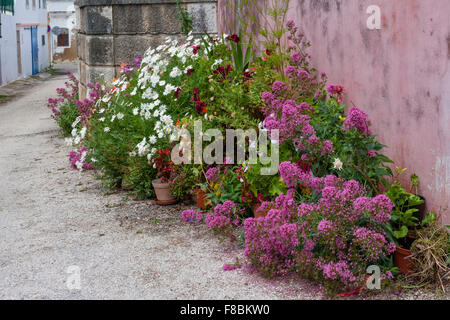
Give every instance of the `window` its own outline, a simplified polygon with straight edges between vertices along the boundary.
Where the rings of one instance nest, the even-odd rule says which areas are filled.
[[[3,13],[10,14],[14,15],[14,8],[15,0],[0,0],[0,13]]]
[[[57,46],[60,47],[65,47],[69,46],[69,34],[67,33],[62,33],[58,35],[57,40]]]
[[[42,46],[45,46],[45,35],[42,35]]]
[[[42,6],[45,10],[47,7],[47,5],[46,0],[42,0],[42,4],[44,4]]]
[[[32,0],[32,9],[35,10],[36,8],[36,0]]]
[[[26,0],[26,9],[29,9],[30,7],[30,5],[29,0]]]

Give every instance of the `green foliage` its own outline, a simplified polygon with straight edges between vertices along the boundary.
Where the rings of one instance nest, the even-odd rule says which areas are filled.
[[[417,227],[420,220],[413,214],[419,210],[415,207],[425,202],[421,198],[406,191],[399,182],[394,182],[389,188],[386,194],[394,204],[394,206],[391,217],[391,223],[394,237],[397,239],[401,239],[406,237],[409,230]]]
[[[177,19],[179,19],[181,23],[181,28],[183,33],[188,34],[193,28],[192,19],[190,16],[189,12],[183,7],[181,5],[178,0],[177,0],[176,4],[178,11],[177,15]]]
[[[170,186],[171,191],[172,195],[178,198],[178,199],[182,199],[193,191],[195,186],[199,184],[201,171],[197,167],[196,165],[182,165],[174,167],[171,175]]]
[[[253,59],[252,46],[252,41],[251,37],[249,41],[245,46],[241,38],[241,32],[239,35],[240,40],[236,42],[231,41],[231,49],[235,68],[237,72],[242,73],[247,70],[251,60]]]
[[[366,135],[356,129],[348,130],[342,130],[342,126],[344,119],[344,105],[338,103],[336,99],[332,98],[327,100],[321,99],[316,99],[315,110],[315,114],[311,117],[311,121],[319,137],[333,142],[334,152],[330,158],[339,158],[343,163],[342,170],[333,169],[332,164],[333,159],[329,159],[329,163],[321,163],[316,166],[315,175],[322,176],[329,174],[334,174],[338,176],[349,180],[352,179],[357,181],[368,188],[370,195],[377,195],[380,191],[379,189],[380,183],[388,187],[387,176],[392,176],[392,170],[385,164],[394,162],[386,156],[380,153],[385,146],[376,140],[376,135]],[[368,154],[369,150],[373,152],[374,156]]]
[[[78,116],[78,109],[75,103],[73,103],[66,101],[60,107],[60,113],[56,115],[55,114],[55,119],[58,125],[62,130],[64,136],[67,137],[71,136],[72,128],[73,130],[72,124],[74,123]]]
[[[242,194],[241,184],[239,178],[239,166],[230,166],[226,165],[221,168],[221,172],[219,180],[208,184],[208,192],[206,196],[209,200],[210,199],[213,205],[221,204],[228,200],[232,201],[236,203],[240,203]]]
[[[147,161],[145,158],[137,157],[128,157],[128,168],[127,172],[124,177],[124,182],[126,182],[126,187],[130,189],[132,194],[136,194],[139,199],[145,199],[154,197],[155,193],[152,185],[152,181],[156,176],[156,169],[151,166],[149,166]]]

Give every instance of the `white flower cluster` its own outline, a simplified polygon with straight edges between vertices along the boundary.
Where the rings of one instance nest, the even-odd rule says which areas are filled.
[[[76,129],[80,121],[80,117],[77,117],[75,121],[72,123],[72,127],[71,136],[73,136],[69,138],[65,138],[65,141],[66,145],[70,146],[74,146],[79,145],[84,138],[85,138],[87,131],[87,127],[83,126],[80,130]]]
[[[87,151],[83,151],[81,154],[81,156],[79,160],[75,162],[75,167],[76,165],[77,170],[82,171],[83,169],[83,165],[86,160],[87,155]]]

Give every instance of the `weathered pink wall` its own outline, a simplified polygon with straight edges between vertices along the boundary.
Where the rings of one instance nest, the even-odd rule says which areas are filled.
[[[450,224],[449,204],[450,194],[450,0],[291,0],[289,15],[303,30],[306,36],[312,43],[310,54],[317,69],[328,74],[330,83],[343,85],[346,91],[345,102],[349,105],[353,103],[367,112],[371,118],[373,131],[379,134],[379,140],[390,147],[385,152],[400,166],[408,169],[403,182],[409,186],[409,174],[416,173],[421,181],[419,192],[426,197],[428,209],[442,212],[444,223]],[[381,8],[382,20],[382,30],[368,30],[366,23],[369,16],[365,10],[371,5],[377,5]],[[228,0],[219,0],[219,24],[224,30],[229,14],[224,5]]]

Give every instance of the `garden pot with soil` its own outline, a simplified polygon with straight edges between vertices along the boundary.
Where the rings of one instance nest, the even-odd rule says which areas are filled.
[[[407,249],[401,247],[397,247],[395,252],[394,253],[394,263],[399,269],[401,273],[406,275],[406,274],[410,273],[412,269],[411,268],[412,260],[405,258],[411,255],[411,251]]]
[[[152,182],[156,195],[157,199],[155,200],[158,205],[167,205],[174,204],[178,202],[178,199],[176,198],[171,194],[170,187],[169,183],[162,183],[160,179],[156,179],[152,181]]]

